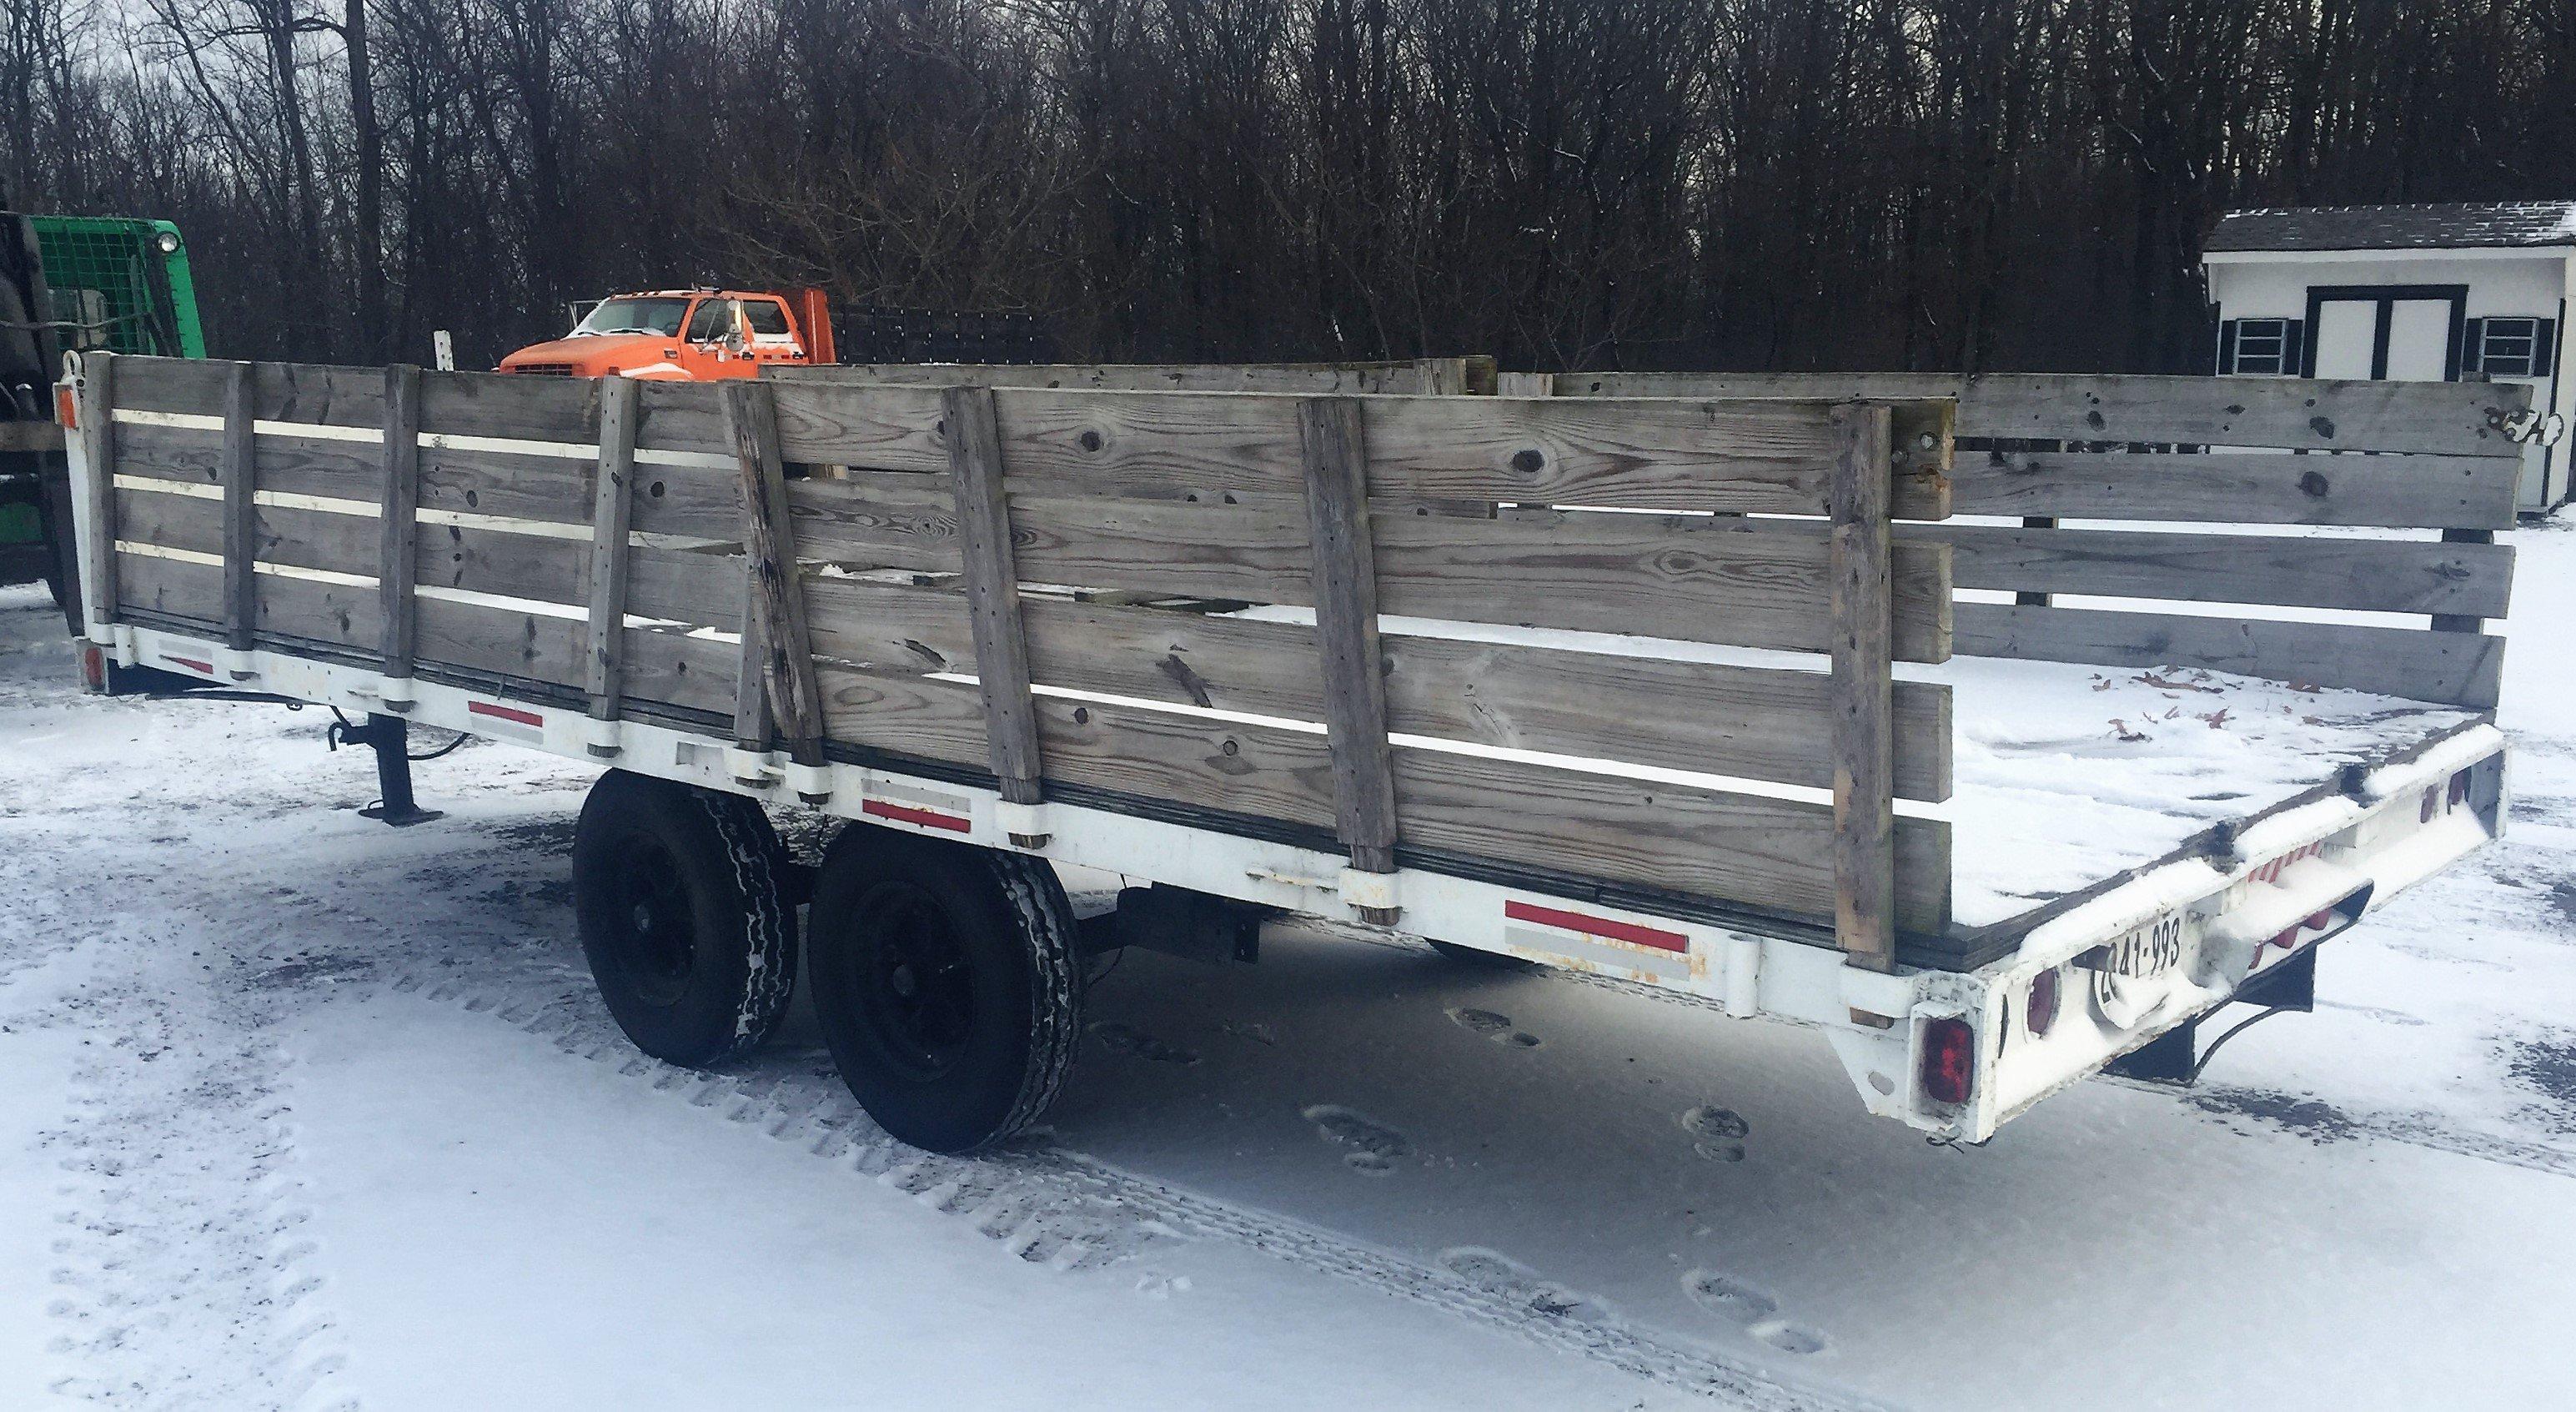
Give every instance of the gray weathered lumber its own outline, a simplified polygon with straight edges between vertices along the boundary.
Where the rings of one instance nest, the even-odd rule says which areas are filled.
[[[2497,424],[2528,403],[2529,391],[2519,385],[2106,374],[1992,374],[1965,380],[1948,374],[1570,373],[1554,380],[1558,396],[1863,398],[1876,400],[1955,396],[1958,400],[1957,436],[2113,443],[2177,444],[2503,456],[2515,450]]]
[[[1826,788],[1831,782],[1826,673],[1552,649],[1540,646],[1398,635],[1381,640],[1390,730],[1481,744]],[[1304,721],[1324,720],[1313,629],[1305,625],[1031,596],[1021,603],[1032,678],[1041,685]],[[888,674],[967,671],[975,648],[963,597],[951,590],[809,575],[805,588],[817,653]],[[1896,787],[1901,797],[1939,801],[1950,794],[1951,716],[1947,686],[1900,681],[1895,684]]]
[[[221,567],[120,551],[114,555],[119,608],[205,624],[219,630],[223,611],[223,584]]]
[[[630,562],[629,523],[634,494],[634,442],[639,404],[633,380],[613,376],[601,382],[600,436],[594,488],[594,508],[589,564],[588,642],[586,692],[592,719],[606,721],[619,719]]]
[[[746,659],[759,661],[759,675],[774,716],[797,764],[822,765],[823,720],[805,619],[793,528],[770,386],[754,381],[728,382],[722,396],[739,463],[747,566],[754,588],[752,619],[759,624],[759,632],[745,632]]]
[[[564,444],[564,449],[596,444],[602,379],[576,379],[453,371],[437,373],[424,385],[421,421],[424,432]],[[577,467],[587,463],[586,456],[573,462]]]
[[[253,364],[229,363],[222,406],[223,428],[222,488],[225,508],[223,557],[225,586],[226,645],[240,652],[252,648],[257,615],[255,559],[256,479],[253,403]]]
[[[2504,640],[2490,635],[2428,632],[2416,629],[1962,602],[1957,609],[1959,651],[1963,654],[2145,668],[2180,666],[2252,675],[2313,687],[2337,687],[2489,711],[2497,700]]]
[[[117,506],[114,481],[120,466],[121,438],[113,416],[117,403],[117,358],[103,349],[83,353],[75,411],[87,472],[85,531],[88,550],[83,573],[96,577],[86,593],[94,607],[92,621],[103,625],[115,622],[121,597]]]
[[[1953,546],[1957,588],[2487,617],[2503,617],[2513,570],[2513,549],[2488,543],[1970,526],[1902,526],[1899,540],[1946,542]]]
[[[1886,442],[1891,430],[1887,409],[1875,405],[1838,408],[1834,415],[1844,437],[1831,482],[1831,622],[1835,935],[1850,964],[1878,971],[1893,971],[1897,904],[1893,780],[1890,536]]]
[[[385,368],[383,397],[382,497],[380,507],[378,578],[381,603],[383,671],[390,678],[411,676],[416,648],[415,592],[418,579],[419,540],[417,519],[419,455],[418,440],[421,369],[399,363]]]
[[[975,652],[974,660],[987,722],[991,765],[1004,800],[1031,805],[1041,800],[1043,769],[1033,711],[1026,649],[1021,620],[1020,580],[1014,561],[1011,518],[1003,487],[1004,469],[990,388],[962,385],[943,390],[943,422],[950,450],[950,469]]]
[[[1398,832],[1379,631],[1366,443],[1357,401],[1345,398],[1316,398],[1301,403],[1298,412],[1304,448],[1306,498],[1311,537],[1316,634],[1335,787],[1337,828],[1356,871],[1392,873]]]
[[[2514,523],[2519,460],[2481,456],[2417,455],[2287,455],[2275,452],[2191,454],[2110,452],[1972,451],[1961,454],[1953,471],[1953,509],[1960,514],[2169,521],[2443,528],[2507,528]]]
[[[1425,360],[1300,364],[1120,364],[1052,365],[856,364],[764,367],[762,377],[789,383],[828,383],[930,386],[959,385],[1153,391],[1254,392],[1289,394],[1406,394],[1465,390],[1465,360]],[[1459,386],[1453,389],[1431,386],[1441,363],[1458,364]]]
[[[713,628],[727,633],[740,631],[745,568],[739,554],[722,554],[631,545],[627,553],[627,611],[630,616]],[[809,617],[815,608],[809,591]]]
[[[419,504],[425,509],[583,526],[590,524],[594,506],[591,476],[595,462],[589,457],[516,454],[424,444],[419,474]]]
[[[1363,404],[1375,500],[1499,501],[1756,513],[1821,514],[1833,443],[1826,402],[1781,400],[1744,402],[1373,396]],[[996,391],[997,416],[1014,481],[1036,494],[1251,494],[1302,496],[1302,460],[1293,398],[1193,393],[1153,394],[1010,388]],[[922,388],[781,382],[778,396],[785,454],[795,460],[898,471],[943,471],[935,395]],[[1950,405],[1934,401],[1908,404],[1898,500],[1903,512],[1927,519],[1945,514]]]
[[[2431,627],[2437,631],[2474,633],[2482,630],[2484,616],[2502,617],[2506,612],[2512,565],[2512,551],[2508,548],[2499,551],[2493,548],[2493,531],[2479,529],[2445,529],[2440,538],[2445,545],[2488,546],[2485,550],[2467,547],[2456,552],[2464,556],[2479,556],[2498,561],[2491,607],[2469,608],[2454,603],[2448,610],[2432,612]]]

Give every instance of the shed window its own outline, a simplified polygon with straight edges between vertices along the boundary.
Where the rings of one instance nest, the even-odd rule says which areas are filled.
[[[2220,374],[2292,375],[2299,371],[2303,320],[2279,318],[2252,318],[2225,321],[2221,326],[2217,369]]]
[[[2556,320],[2529,316],[2490,316],[2466,322],[2462,362],[2463,372],[2481,372],[2490,377],[2546,377],[2551,372],[2556,334]]]

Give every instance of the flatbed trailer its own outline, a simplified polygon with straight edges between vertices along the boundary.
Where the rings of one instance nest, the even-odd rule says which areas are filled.
[[[2320,943],[2501,831],[2505,743],[2493,724],[2508,585],[2518,387],[2148,378],[1818,379],[1502,374],[1503,396],[1371,392],[1334,369],[825,369],[724,387],[89,356],[67,374],[92,681],[178,680],[361,711],[390,759],[408,723],[473,734],[611,767],[584,810],[573,862],[583,940],[610,1011],[648,1053],[713,1063],[765,1039],[802,957],[834,1057],[863,1105],[898,1138],[958,1150],[1007,1137],[1051,1099],[1077,1044],[1082,969],[1118,944],[1253,954],[1265,918],[1391,930],[1465,953],[1566,967],[1827,1035],[1866,1107],[1947,1141],[1981,1141],[2041,1097],[2121,1059],[2149,1076],[2189,1077],[2197,1022],[2231,1000],[2305,1008]],[[762,810],[795,802],[851,821],[813,878],[798,880]],[[1138,883],[1108,919],[1076,920],[1056,874],[1072,866]]]

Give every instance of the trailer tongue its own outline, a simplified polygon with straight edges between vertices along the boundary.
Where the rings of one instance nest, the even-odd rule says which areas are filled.
[[[953,1150],[997,1140],[1042,1111],[1070,1064],[1088,958],[1126,943],[1256,954],[1260,928],[1306,917],[1591,973],[1826,1032],[1867,1107],[1948,1140],[1981,1140],[2037,1099],[2134,1051],[2168,1070],[2199,1019],[2235,997],[2299,1005],[2323,942],[2501,828],[2504,744],[2492,724],[2510,551],[2513,388],[2021,377],[1972,384],[1513,379],[1514,396],[1350,394],[1349,369],[813,371],[715,387],[92,357],[71,378],[94,678],[149,671],[484,736],[612,767],[581,824],[574,869],[582,936],[610,1011],[648,1053],[705,1064],[759,1044],[787,1000],[798,899],[818,1014],[853,1092],[898,1137]],[[810,883],[790,865],[760,806],[799,802],[851,821]],[[1150,887],[1112,921],[1076,923],[1057,866],[1096,867]],[[2445,630],[2159,610],[2158,599],[2432,616]],[[2233,532],[2246,524],[2447,530],[2443,540]],[[2073,516],[2162,522],[2150,530],[2060,527]]]

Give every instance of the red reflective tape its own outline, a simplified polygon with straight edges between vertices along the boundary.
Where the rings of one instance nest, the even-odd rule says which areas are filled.
[[[544,718],[540,713],[479,701],[469,701],[467,707],[470,714],[488,716],[531,727],[543,728]]]
[[[161,654],[163,661],[199,672],[211,675],[215,669],[211,662],[165,654]]]
[[[1504,910],[1508,919],[1534,922],[1671,952],[1686,953],[1690,945],[1686,935],[1640,925],[1589,916],[1507,899]]]
[[[913,824],[959,832],[971,832],[971,823],[967,820],[925,809],[891,803],[871,798],[863,801],[861,806],[863,813]]]

